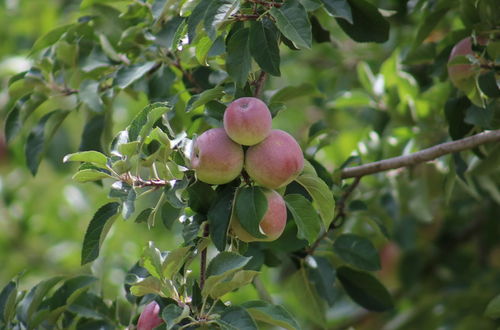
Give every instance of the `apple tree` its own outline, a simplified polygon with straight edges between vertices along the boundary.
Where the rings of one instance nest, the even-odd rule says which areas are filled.
[[[13,159],[24,161],[35,185],[48,161],[61,170],[62,186],[71,180],[86,187],[62,190],[61,195],[82,190],[96,197],[79,246],[80,271],[67,276],[53,274],[24,290],[21,275],[9,280],[0,293],[0,326],[15,329],[134,329],[251,329],[280,327],[288,329],[399,328],[496,328],[500,314],[500,243],[500,172],[500,8],[496,0],[377,1],[361,0],[69,0],[62,23],[36,39],[28,53],[28,68],[7,77],[3,119],[5,137]],[[126,273],[113,296],[100,289],[104,253],[119,258],[126,251],[106,247],[117,226],[128,227],[128,238],[143,249],[136,260],[123,259],[119,267]],[[133,241],[134,230],[157,233],[139,243]],[[43,204],[49,197],[42,188],[31,201],[32,206]],[[54,218],[67,212],[55,206]],[[2,183],[12,190],[9,177]]]

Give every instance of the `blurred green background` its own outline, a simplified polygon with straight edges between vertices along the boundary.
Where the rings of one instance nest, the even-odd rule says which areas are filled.
[[[346,328],[351,324],[362,329],[489,329],[499,325],[482,315],[487,304],[500,290],[500,206],[498,157],[488,157],[482,160],[475,153],[461,153],[462,159],[469,167],[467,179],[459,179],[461,162],[451,156],[443,157],[429,164],[365,177],[355,194],[348,220],[338,232],[356,232],[370,238],[381,251],[384,269],[377,275],[397,299],[395,310],[383,314],[367,313],[339,292],[338,301],[327,313],[331,328]],[[380,0],[375,3],[386,10],[391,24],[391,39],[383,44],[358,44],[349,39],[328,16],[321,22],[330,32],[332,40],[314,44],[312,50],[292,51],[285,47],[281,49],[282,77],[268,79],[264,94],[267,99],[278,89],[288,86],[301,86],[285,100],[287,108],[274,119],[274,127],[289,131],[299,140],[305,152],[323,164],[330,174],[353,154],[360,155],[365,163],[415,151],[448,140],[449,136],[444,110],[447,99],[457,93],[447,80],[445,62],[452,44],[471,32],[465,21],[462,3],[444,16],[419,50],[412,48],[417,26],[422,24],[423,13],[412,9],[418,1]],[[0,133],[0,285],[24,271],[20,287],[30,287],[42,279],[59,274],[95,273],[102,279],[101,288],[105,296],[112,297],[123,294],[122,286],[126,272],[139,258],[143,247],[152,239],[162,251],[178,246],[181,239],[159,225],[150,230],[143,224],[118,220],[107,238],[99,259],[90,266],[80,267],[80,249],[86,227],[96,209],[107,201],[106,190],[94,183],[77,184],[70,180],[76,165],[62,163],[63,156],[78,149],[85,113],[71,114],[56,135],[36,177],[32,177],[26,166],[21,138],[16,140],[7,148]],[[7,82],[11,75],[30,68],[29,50],[37,38],[53,28],[77,20],[80,1],[1,0],[0,8],[0,128],[8,110]],[[280,281],[284,274],[266,269],[263,279],[278,302],[283,303],[306,324],[314,328],[315,308],[301,308],[302,300],[290,288],[301,280]],[[134,115],[149,102],[146,95],[140,93],[134,98],[123,93],[116,102],[113,134],[123,129]],[[249,286],[229,296],[235,303],[257,297],[255,291]],[[483,154],[500,155],[499,148],[490,145],[480,149]],[[316,137],[310,138],[309,130],[314,123],[322,130]],[[481,172],[472,170],[479,166]]]

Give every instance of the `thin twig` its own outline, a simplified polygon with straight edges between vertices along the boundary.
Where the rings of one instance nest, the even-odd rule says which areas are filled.
[[[255,83],[254,97],[259,97],[263,88],[265,81],[267,77],[267,73],[265,71],[261,71],[256,81],[255,79],[254,85]]]
[[[201,251],[200,262],[200,289],[203,289],[206,277],[206,273],[207,255],[207,249],[206,247]],[[207,223],[204,228],[203,237],[208,237],[209,235],[209,226]]]
[[[342,179],[358,177],[377,173],[393,169],[410,166],[433,160],[444,155],[461,151],[474,148],[487,143],[496,142],[500,142],[500,130],[490,130],[492,131],[487,131],[461,139],[436,145],[432,147],[407,155],[387,159],[358,166],[342,169],[341,176]]]

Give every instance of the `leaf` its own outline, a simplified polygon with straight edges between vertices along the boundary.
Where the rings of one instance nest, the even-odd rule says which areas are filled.
[[[96,181],[109,178],[113,178],[112,176],[105,172],[94,169],[84,169],[79,171],[73,175],[72,179],[76,181],[76,182],[83,183],[89,182]]]
[[[495,72],[492,70],[488,72],[483,74],[481,74],[478,78],[478,85],[481,91],[487,96],[493,98],[500,97],[500,88],[498,84],[496,79]]]
[[[79,152],[66,155],[63,159],[63,163],[76,161],[79,162],[87,162],[103,168],[107,168],[107,164],[108,158],[103,154],[97,151],[81,151],[83,152]]]
[[[500,295],[498,295],[492,299],[488,304],[485,311],[485,316],[491,318],[496,319],[500,318]]]
[[[464,120],[466,124],[476,125],[485,129],[490,129],[494,114],[491,108],[482,108],[472,105],[466,110],[466,115]]]
[[[89,150],[102,151],[101,140],[102,132],[104,131],[105,123],[105,115],[97,115],[88,119],[84,127],[81,137],[81,142],[79,148],[80,151],[87,151]]]
[[[85,235],[82,249],[81,264],[83,265],[94,260],[98,257],[100,248],[106,235],[114,221],[115,216],[117,215],[120,204],[116,202],[111,202],[101,207],[95,214],[90,222]]]
[[[359,108],[371,106],[373,102],[369,95],[362,91],[358,90],[354,90],[350,91],[346,91],[341,93],[340,95],[336,96],[334,100],[328,104],[329,106],[340,109],[351,108]]]
[[[187,246],[185,247],[180,247],[176,249],[169,252],[166,257],[164,263],[163,261],[162,268],[163,276],[168,279],[172,279],[174,275],[178,273],[181,269],[185,262],[191,254],[191,247]]]
[[[391,295],[383,285],[374,277],[367,273],[355,270],[348,267],[340,267],[337,271],[337,277],[343,286],[347,294],[359,305],[369,310],[377,312],[382,312],[393,308],[393,303]]]
[[[155,62],[145,62],[147,63],[138,64],[127,66],[125,66],[118,70],[115,80],[115,85],[122,89],[124,89],[131,85],[134,82],[139,79],[143,76],[155,66]]]
[[[251,283],[253,279],[259,272],[251,270],[241,270],[236,272],[231,276],[229,276],[222,281],[218,281],[215,285],[210,286],[210,290],[206,290],[206,295],[210,295],[210,298],[217,299],[230,292],[240,288]]]
[[[315,206],[319,212],[325,228],[328,228],[333,220],[335,211],[335,201],[333,195],[333,193],[324,181],[318,177],[314,168],[308,161],[305,161],[304,170],[295,181],[304,187],[312,198]]]
[[[233,306],[224,310],[217,322],[223,330],[258,330],[257,326],[255,322],[251,316],[244,308],[237,306]]]
[[[280,76],[280,57],[278,43],[278,35],[275,30],[273,23],[270,20],[266,25],[264,21],[252,21],[250,26],[249,39],[249,49],[251,54],[254,59],[263,70],[274,76]]]
[[[51,289],[63,279],[63,276],[58,276],[42,281],[35,286],[30,291],[26,296],[21,302],[17,313],[20,321],[28,325],[28,328],[35,313],[39,308],[43,301],[46,295],[49,291]]]
[[[250,314],[254,319],[258,321],[267,323],[276,326],[291,330],[297,329],[301,329],[300,325],[297,322],[293,317],[286,309],[279,305],[274,305],[262,300],[256,300],[254,301],[249,301],[242,304],[242,305]]]
[[[311,244],[315,241],[321,230],[321,220],[314,209],[311,204],[304,196],[297,194],[290,194],[285,196],[285,201],[288,209],[292,215],[297,225],[298,230],[297,237],[305,239]]]
[[[213,44],[213,42],[209,37],[205,36],[204,36],[196,42],[193,46],[195,47],[195,56],[198,61],[199,64],[204,66],[208,66],[207,59],[208,54]]]
[[[162,205],[161,210],[161,217],[163,225],[168,229],[172,229],[171,228],[173,224],[179,217],[181,213],[182,209],[174,207],[167,201]]]
[[[104,105],[102,100],[99,94],[99,82],[91,80],[85,80],[80,84],[80,88],[78,93],[80,100],[88,106],[92,110],[98,113],[103,112]]]
[[[251,59],[249,47],[249,28],[244,28],[235,32],[230,38],[227,46],[226,69],[231,78],[235,81],[236,85],[240,87],[244,86],[247,80],[251,67]]]
[[[144,108],[138,113],[127,128],[128,138],[126,142],[124,140],[122,143],[132,142],[138,140],[139,136],[140,137],[144,138],[158,118],[172,107],[168,103],[162,102],[157,102],[149,105]]]
[[[422,43],[442,20],[442,19],[452,6],[452,2],[445,3],[447,2],[442,2],[446,6],[438,6],[443,8],[435,9],[432,13],[427,12],[423,14],[423,19],[421,19],[418,28],[417,26],[417,31],[416,36],[413,43],[414,48],[416,48],[422,44]]]
[[[206,90],[199,94],[192,96],[188,102],[187,106],[186,107],[186,111],[188,112],[206,104],[207,103],[214,100],[217,100],[223,97],[224,93],[224,87],[222,86],[218,86],[211,89]]]
[[[43,116],[38,123],[32,130],[28,137],[25,147],[25,154],[28,167],[33,175],[36,175],[38,168],[47,145],[51,140],[56,131],[70,112],[63,110],[55,110]]]
[[[445,116],[449,126],[449,133],[452,139],[455,140],[459,139],[465,136],[473,127],[465,122],[466,112],[470,107],[471,103],[467,97],[463,96],[458,98],[452,98],[448,100],[445,105]]]
[[[231,252],[221,252],[211,260],[207,268],[207,278],[223,274],[243,268],[250,260],[252,258],[242,256],[238,254]]]
[[[351,8],[347,0],[321,0],[322,4],[323,3],[326,10],[331,16],[340,18],[344,19],[351,24],[353,24],[353,20],[352,15]]]
[[[268,205],[267,198],[264,194],[261,188],[253,186],[254,187],[246,187],[239,189],[236,196],[235,207],[236,215],[241,225],[248,233],[257,238],[264,238],[267,237],[260,232],[260,223],[268,209]]]
[[[20,107],[16,104],[9,112],[5,121],[5,125],[4,128],[6,141],[7,143],[11,141],[14,137],[16,137],[21,130],[22,126],[22,122],[20,114]]]
[[[341,18],[336,18],[337,22],[344,32],[355,41],[360,42],[373,42],[382,43],[388,40],[389,36],[389,29],[390,27],[388,21],[383,17],[375,6],[365,0],[347,0],[352,10],[352,23],[349,22]]]
[[[180,308],[177,304],[173,303],[164,307],[164,308],[161,315],[162,319],[166,322],[167,330],[171,329],[183,319],[190,315],[189,314],[190,310],[188,305],[184,305],[184,308]]]
[[[338,294],[335,286],[335,282],[336,271],[327,258],[321,257],[312,257],[313,262],[308,263],[309,267],[307,269],[308,276],[310,280],[314,283],[316,290],[319,296],[326,300],[326,301],[330,307],[333,306],[336,301],[337,295]]]
[[[18,291],[17,290],[17,281],[11,280],[2,290],[0,293],[0,324],[4,324],[9,325],[11,320],[14,315],[15,310],[16,306],[16,300]]]
[[[77,299],[84,291],[88,290],[90,285],[97,281],[97,277],[86,275],[79,275],[71,278],[65,281],[54,293],[50,299],[49,305],[51,310],[53,310],[62,306],[69,305]]]
[[[233,14],[238,10],[239,6],[239,0],[212,0],[204,16],[204,27],[206,32],[210,39],[215,40],[216,36],[216,31],[221,24],[225,21]]]
[[[379,256],[377,251],[371,242],[366,238],[353,234],[341,234],[335,241],[333,245],[333,249],[338,256],[351,265],[363,270],[370,271],[375,271],[381,269]]]
[[[179,16],[176,16],[165,23],[163,27],[155,36],[155,43],[160,46],[169,50],[169,51],[176,50],[178,46],[177,42],[175,37],[179,29],[182,29],[185,23],[185,19]]]
[[[125,220],[129,218],[135,211],[135,207],[136,193],[134,189],[133,188],[128,191],[128,192],[126,197],[122,199],[123,204],[122,205],[122,216]]]
[[[215,201],[208,211],[207,216],[209,225],[211,229],[210,234],[211,239],[216,248],[220,251],[224,251],[226,246],[228,229],[230,221],[235,190],[232,186],[228,186],[218,194]]]
[[[143,296],[147,294],[160,294],[162,287],[162,282],[158,279],[152,276],[150,276],[143,279],[131,286],[130,291],[133,295],[138,296]]]
[[[193,10],[189,16],[187,22],[187,29],[189,41],[191,43],[195,38],[197,26],[202,22],[205,17],[207,11],[212,1],[200,1],[196,7]]]
[[[270,14],[276,19],[276,25],[283,35],[289,39],[299,48],[311,48],[312,42],[312,37],[311,26],[305,8],[296,0],[287,0],[284,5],[279,8],[274,7],[270,10]]]
[[[63,34],[67,32],[74,24],[68,24],[56,28],[50,31],[49,32],[38,39],[36,41],[31,49],[30,54],[30,56],[34,55],[34,54],[43,49],[53,45],[54,44],[61,38]]]
[[[308,83],[304,83],[296,86],[288,86],[281,89],[276,92],[271,98],[269,102],[270,104],[277,103],[281,103],[292,100],[292,99],[305,96],[316,96],[321,95],[317,89],[313,84]]]
[[[154,242],[150,241],[143,251],[141,257],[141,266],[145,268],[152,276],[160,280],[164,279],[163,278],[163,274],[162,267],[163,259],[160,250],[155,246]]]

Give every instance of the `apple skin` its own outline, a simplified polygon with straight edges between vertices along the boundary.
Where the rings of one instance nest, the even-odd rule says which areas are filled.
[[[234,141],[242,145],[249,146],[257,144],[266,138],[270,133],[272,125],[272,119],[271,114],[266,104],[258,98],[250,97],[244,97],[235,100],[226,108],[223,119],[224,127],[229,137]]]
[[[304,157],[301,148],[294,138],[289,134],[281,130],[272,130],[268,137],[260,143],[254,146],[249,147],[245,156],[245,168],[250,177],[258,184],[267,188],[273,189],[277,189],[286,185],[293,181],[299,175],[303,168],[304,164]]]
[[[198,180],[211,184],[222,184],[230,182],[240,175],[243,167],[244,159],[244,154],[242,146],[236,143],[229,138],[223,128],[216,128],[207,130],[203,133],[195,140],[191,154],[191,167],[195,170]]]
[[[479,68],[471,64],[449,64],[455,57],[460,56],[474,55],[475,54],[472,48],[472,41],[471,37],[467,37],[458,42],[453,48],[450,54],[448,61],[448,75],[453,85],[459,89],[464,90],[468,90],[472,87],[470,86],[475,84],[472,78],[478,73]],[[481,45],[487,45],[487,38],[482,37],[478,37],[477,41]]]
[[[268,204],[268,208],[259,225],[262,233],[266,235],[266,238],[255,238],[242,227],[235,213],[231,222],[231,227],[234,235],[235,235],[241,240],[245,242],[260,241],[273,241],[280,237],[285,228],[287,215],[286,206],[284,199],[280,194],[273,190],[264,189],[264,193],[267,199]]]
[[[160,306],[154,301],[153,301],[147,305],[139,317],[137,325],[137,330],[151,330],[163,323],[163,320],[159,316]]]

